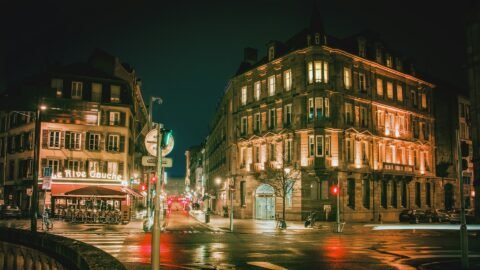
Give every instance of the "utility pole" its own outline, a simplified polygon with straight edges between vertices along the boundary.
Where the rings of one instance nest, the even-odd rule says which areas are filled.
[[[155,186],[155,207],[153,216],[154,220],[152,237],[151,250],[151,270],[160,270],[160,236],[161,230],[160,211],[161,199],[160,195],[162,186],[161,181],[163,182],[162,161],[162,148],[161,144],[163,135],[161,125],[159,122],[157,125],[157,173],[158,177]]]
[[[38,99],[37,104],[36,116],[35,121],[35,129],[34,133],[35,137],[34,151],[33,170],[33,174],[32,199],[30,212],[31,216],[31,231],[35,233],[37,230],[37,224],[39,193],[38,185],[39,171],[39,156],[40,152],[41,120],[41,111],[46,109],[46,106],[40,104],[40,99]]]
[[[163,100],[159,97],[154,96],[150,96],[149,106],[148,125],[149,130],[151,130],[153,125],[153,106],[154,102],[161,104],[163,103]],[[148,177],[147,186],[147,221],[148,223],[151,215],[151,179],[152,178]],[[159,178],[157,174],[157,182]]]
[[[460,230],[461,258],[462,269],[469,269],[468,248],[468,239],[466,223],[465,214],[465,208],[464,189],[462,167],[462,158],[461,145],[459,132],[458,128],[456,132],[457,146],[457,151],[458,159],[457,163],[458,171],[459,185],[461,205],[460,219],[461,223]]]

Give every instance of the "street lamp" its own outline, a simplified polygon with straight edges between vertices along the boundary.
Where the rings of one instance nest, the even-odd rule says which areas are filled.
[[[38,188],[39,158],[40,150],[41,116],[41,112],[47,109],[46,105],[40,104],[40,101],[38,101],[37,106],[35,122],[35,133],[34,131],[35,141],[33,167],[33,175],[32,198],[32,202],[30,212],[31,210],[31,231],[35,233],[37,230],[38,203]]]

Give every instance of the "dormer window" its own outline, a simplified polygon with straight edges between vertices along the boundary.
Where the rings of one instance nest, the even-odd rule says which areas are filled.
[[[386,56],[386,66],[391,68],[393,67],[393,63],[392,56],[388,54]]]
[[[320,45],[320,35],[321,34],[317,33],[315,35],[315,43],[316,45]]]
[[[311,35],[307,35],[307,46],[311,46]]]
[[[274,46],[270,46],[268,52],[268,60],[271,61],[275,58],[275,48]]]
[[[397,56],[395,61],[396,63],[396,69],[400,71],[404,70],[403,69],[402,61],[401,61]]]
[[[365,40],[361,39],[359,40],[358,41],[358,53],[360,57],[366,57],[366,44]]]

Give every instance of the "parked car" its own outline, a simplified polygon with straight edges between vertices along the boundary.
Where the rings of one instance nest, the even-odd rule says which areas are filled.
[[[459,223],[461,222],[460,215],[460,209],[453,209],[450,215],[450,223]],[[472,209],[465,209],[465,219],[467,224],[471,224],[474,223],[475,216],[474,215],[474,210]]]
[[[431,222],[432,218],[432,216],[431,215],[427,215],[425,211],[416,209],[414,210],[408,210],[408,209],[402,211],[399,216],[399,221],[402,222],[418,223],[423,222]]]
[[[435,214],[436,212],[436,217],[434,221],[439,222],[446,222],[450,221],[450,216],[448,212],[444,209],[437,209],[439,210],[434,210]]]
[[[3,205],[1,208],[0,212],[0,216],[3,218],[20,218],[22,217],[22,213],[21,209],[17,206],[11,205]]]

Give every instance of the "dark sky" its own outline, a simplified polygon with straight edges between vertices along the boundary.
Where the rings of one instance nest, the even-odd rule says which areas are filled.
[[[94,2],[82,1],[11,1],[2,4],[3,30],[7,48],[2,50],[5,60],[0,68],[0,87],[6,83],[1,80],[16,80],[39,72],[52,63],[68,64],[77,61],[85,61],[94,48],[101,48],[133,66],[142,80],[145,100],[151,95],[162,96],[164,104],[156,107],[154,119],[173,129],[176,143],[173,153],[174,167],[170,171],[171,175],[182,176],[185,172],[185,151],[189,146],[200,143],[208,133],[208,124],[228,80],[235,72],[241,60],[244,47],[257,47],[262,57],[265,53],[265,44],[271,40],[285,40],[308,25],[313,0],[199,1],[108,1],[98,0]],[[466,84],[465,79],[464,60],[465,56],[464,13],[470,1],[429,1],[341,0],[329,1],[321,0],[319,4],[327,33],[337,37],[344,37],[368,29],[379,33],[381,38],[391,47],[416,63],[418,68],[462,87]]]

